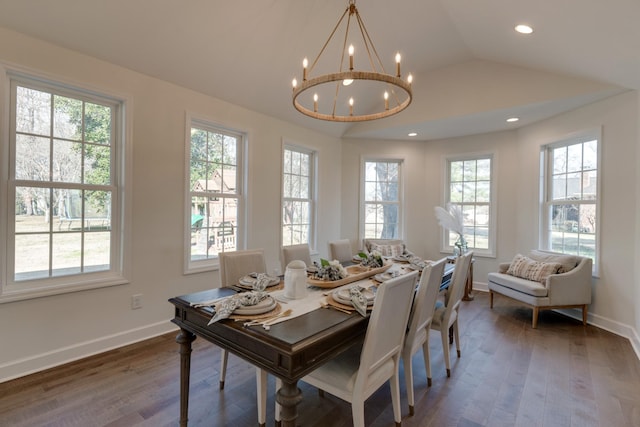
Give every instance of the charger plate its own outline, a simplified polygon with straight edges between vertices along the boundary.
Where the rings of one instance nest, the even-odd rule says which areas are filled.
[[[240,278],[237,286],[242,288],[251,290],[256,282],[258,278],[255,278],[250,275],[247,275]],[[268,288],[278,285],[281,281],[279,277],[269,277],[270,281],[267,285]]]
[[[247,320],[245,321],[254,320],[258,320],[267,319],[278,314],[282,311],[281,305],[278,303],[276,303],[276,306],[270,311],[261,314],[249,315],[241,315],[234,313],[229,316],[229,319],[238,320]]]
[[[332,299],[341,304],[346,305],[353,307],[350,297],[350,293],[349,288],[340,289],[334,290],[331,294]],[[361,293],[366,298],[368,307],[369,306],[373,305],[375,298],[375,294],[372,290],[368,289],[364,289]]]
[[[248,306],[239,306],[234,310],[233,314],[242,315],[259,315],[270,311],[274,309],[277,304],[276,300],[272,296],[268,296],[257,304]]]
[[[325,297],[325,302],[329,305],[356,313],[357,312],[353,306],[354,305],[350,305],[339,303],[341,302],[336,301],[331,297],[327,297],[326,299]],[[373,309],[373,305],[368,305],[367,307],[367,311],[371,311]]]

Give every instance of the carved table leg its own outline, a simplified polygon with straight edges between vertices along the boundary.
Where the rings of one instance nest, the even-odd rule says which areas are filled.
[[[176,341],[180,346],[180,427],[186,427],[188,422],[188,407],[189,397],[190,375],[190,361],[192,349],[191,344],[196,338],[195,334],[181,328],[181,332],[176,336]]]
[[[281,427],[296,427],[297,411],[296,407],[302,399],[302,392],[297,386],[297,382],[291,383],[282,382],[282,387],[277,392],[276,400],[281,406],[280,418],[281,418]]]

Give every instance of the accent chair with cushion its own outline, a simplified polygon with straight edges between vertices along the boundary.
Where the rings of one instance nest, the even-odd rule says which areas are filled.
[[[493,308],[494,294],[497,293],[525,304],[533,308],[532,328],[537,328],[539,309],[581,308],[583,324],[587,324],[587,312],[588,306],[591,302],[592,276],[592,262],[591,258],[539,250],[532,250],[528,257],[517,253],[511,263],[501,263],[498,272],[488,273],[488,286],[490,293],[490,307]]]
[[[300,260],[304,261],[307,267],[312,266],[313,264],[310,253],[310,249],[308,244],[304,243],[304,244],[291,245],[282,247],[283,264],[283,272],[289,263],[294,260]]]

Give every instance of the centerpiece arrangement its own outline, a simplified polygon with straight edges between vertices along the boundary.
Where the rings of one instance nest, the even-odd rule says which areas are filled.
[[[352,265],[345,268],[338,260],[329,261],[321,258],[319,265],[316,261],[317,271],[307,279],[307,283],[313,286],[324,288],[334,288],[366,278],[385,271],[392,265],[389,263],[385,264],[381,256],[369,256],[365,255],[364,261],[372,264],[368,266],[361,264]]]
[[[321,259],[319,264],[316,262],[313,263],[316,265],[317,270],[312,277],[319,280],[335,281],[346,278],[348,274],[346,270],[338,260],[329,261],[325,259]]]
[[[380,252],[375,250],[369,253],[359,252],[358,255],[361,259],[360,264],[365,267],[375,268],[384,267],[384,261]]]

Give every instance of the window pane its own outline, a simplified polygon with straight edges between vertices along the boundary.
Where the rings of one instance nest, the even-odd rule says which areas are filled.
[[[90,103],[85,103],[85,141],[101,144],[111,144],[111,108],[106,106],[98,105]]]
[[[50,181],[50,140],[46,138],[17,134],[16,137],[16,148],[15,171],[16,179],[24,180],[43,181]]]
[[[107,232],[93,232],[85,234],[84,249],[84,267],[85,271],[99,271],[108,270],[110,265],[110,253],[111,249],[110,234]]]
[[[17,87],[16,114],[16,132],[50,136],[51,134],[51,94],[32,89],[21,87]]]
[[[73,274],[77,274],[81,272],[82,254],[82,248],[81,243],[82,235],[77,231],[72,233],[58,233],[53,235],[52,250],[52,276],[61,276]]]
[[[50,218],[48,214],[51,203],[48,189],[28,187],[16,187],[15,212],[15,223],[16,233],[29,232],[44,232],[49,231],[50,227],[49,222]]]
[[[82,150],[82,144],[63,140],[53,140],[53,180],[59,182],[80,183],[82,170],[81,166]]]
[[[567,147],[567,172],[581,171],[582,167],[582,144],[575,144]]]
[[[19,281],[43,278],[49,277],[49,234],[28,234],[26,235],[16,235],[14,252],[15,254],[15,280]]]
[[[70,140],[80,141],[82,137],[80,130],[82,125],[81,121],[82,115],[82,102],[79,100],[55,95],[54,98],[54,127],[53,136],[57,138],[72,139]]]
[[[111,156],[112,150],[110,146],[105,146],[85,144],[85,175],[84,180],[86,184],[101,185],[107,185],[111,184]]]

